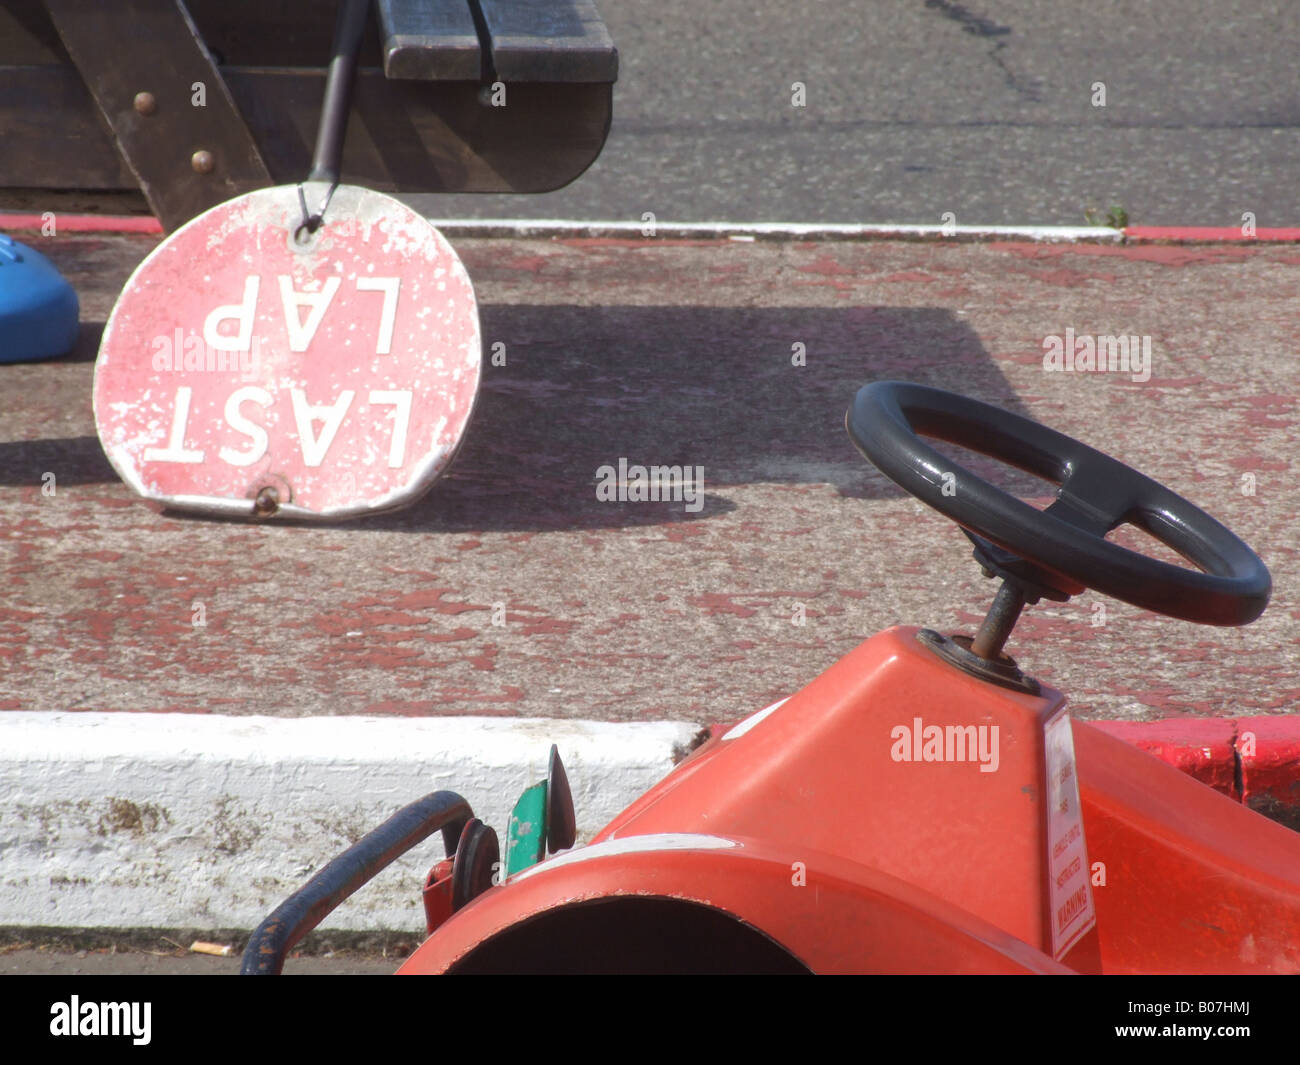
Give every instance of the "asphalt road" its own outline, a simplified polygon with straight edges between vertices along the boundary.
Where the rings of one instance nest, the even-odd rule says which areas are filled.
[[[763,0],[597,0],[621,56],[612,130],[603,153],[590,170],[567,189],[541,196],[413,196],[410,201],[432,217],[635,219],[652,210],[660,221],[775,221],[939,223],[947,211],[961,224],[1083,224],[1087,207],[1122,206],[1135,224],[1236,226],[1251,211],[1260,227],[1300,224],[1299,149],[1300,73],[1294,58],[1300,27],[1300,6],[1266,0],[1176,0],[1167,4],[1114,0],[1078,5],[1025,0],[941,0],[792,4]],[[791,106],[795,81],[806,86],[806,107]],[[1105,85],[1105,106],[1095,106],[1098,82]]]
[[[0,975],[21,976],[55,975],[118,976],[238,975],[241,959],[237,953],[224,958],[174,950],[169,952],[126,949],[118,951],[55,949],[22,949],[0,954]],[[386,958],[376,954],[348,953],[289,959],[284,970],[284,975],[391,975],[405,959],[405,955]]]

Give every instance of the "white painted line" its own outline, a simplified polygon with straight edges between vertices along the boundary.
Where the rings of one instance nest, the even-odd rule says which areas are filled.
[[[448,237],[562,237],[664,239],[716,238],[745,239],[905,239],[962,241],[1013,240],[1108,243],[1123,241],[1124,233],[1119,229],[1096,226],[1013,225],[1009,226],[806,223],[710,222],[686,223],[657,221],[650,236],[645,222],[626,220],[589,221],[562,219],[428,219]]]
[[[721,741],[729,741],[741,737],[781,707],[789,700],[788,696],[754,713],[737,724],[721,737]]]
[[[541,873],[546,873],[576,863],[613,856],[674,850],[708,850],[737,848],[739,844],[732,840],[711,835],[688,833],[657,833],[607,840],[582,849],[568,851],[524,870],[511,879],[511,883]]]
[[[622,809],[671,770],[675,753],[689,746],[700,726],[683,722],[615,723],[543,719],[324,717],[293,719],[177,714],[0,712],[0,926],[125,927],[250,929],[328,861],[404,805],[438,789],[458,791],[501,836],[512,805],[524,788],[545,778],[550,743],[557,743],[573,789],[580,840],[589,839]],[[422,931],[420,886],[430,866],[444,855],[437,833],[341,905],[323,928]]]

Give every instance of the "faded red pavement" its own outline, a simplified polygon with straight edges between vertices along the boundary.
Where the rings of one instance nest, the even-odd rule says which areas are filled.
[[[1274,715],[1300,709],[1296,484],[1300,247],[623,240],[467,240],[456,242],[478,290],[485,346],[506,345],[506,366],[486,367],[479,407],[458,460],[429,496],[408,511],[332,527],[256,525],[155,514],[119,482],[99,449],[90,404],[97,335],[128,273],[159,239],[149,235],[70,234],[47,240],[19,233],[62,268],[81,294],[84,333],[77,355],[55,363],[0,366],[0,503],[5,591],[0,604],[0,709],[306,714],[490,714],[611,719],[731,720],[792,692],[874,631],[897,622],[971,631],[993,595],[956,528],[876,475],[850,445],[842,420],[855,389],[874,378],[899,377],[964,392],[1040,419],[1141,469],[1210,511],[1257,549],[1274,573],[1274,600],[1259,623],[1235,631],[1171,621],[1096,595],[1029,608],[1008,648],[1032,674],[1065,691],[1081,718]],[[1152,378],[1043,371],[1043,338],[1073,332],[1151,336]],[[629,463],[702,466],[707,498],[697,514],[678,503],[599,503],[594,492],[597,467]],[[1046,490],[1010,473],[1002,481],[1041,499]],[[791,366],[793,346],[805,346],[807,366]],[[44,474],[55,474],[55,495],[42,494]]]

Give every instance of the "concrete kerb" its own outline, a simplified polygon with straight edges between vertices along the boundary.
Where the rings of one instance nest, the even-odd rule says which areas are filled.
[[[76,928],[251,928],[320,867],[400,807],[434,790],[454,790],[467,797],[480,818],[504,833],[511,805],[524,788],[545,776],[549,745],[557,742],[566,763],[577,807],[580,844],[669,771],[701,732],[689,722],[615,723],[543,719],[322,717],[290,719],[172,714],[5,712],[0,721],[0,926]],[[1100,727],[1291,827],[1300,827],[1300,721],[1287,717],[1097,723]],[[432,863],[443,856],[437,833],[364,887],[330,917],[326,927],[342,931],[419,931],[423,924],[418,885]]]
[[[1300,718],[1289,715],[1230,718],[1178,718],[1152,722],[1094,721],[1093,725],[1165,761],[1225,795],[1290,828],[1300,831]]]
[[[626,805],[665,775],[699,734],[699,726],[683,722],[613,723],[549,719],[320,717],[289,719],[244,716],[126,713],[48,713],[15,711],[0,714],[0,926],[252,928],[322,865],[403,806],[437,789],[455,790],[469,800],[477,816],[504,835],[511,807],[524,788],[545,778],[550,744],[558,744],[574,794],[580,842],[593,835]],[[444,856],[437,833],[352,896],[329,920],[328,927],[341,930],[419,930],[423,924],[420,885],[431,864]]]

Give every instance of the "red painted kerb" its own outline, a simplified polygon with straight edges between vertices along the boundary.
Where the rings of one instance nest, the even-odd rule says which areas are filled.
[[[1234,718],[1173,718],[1150,722],[1104,721],[1088,722],[1100,730],[1125,741],[1170,764],[1230,798],[1300,827],[1300,716],[1263,716]],[[735,722],[710,726],[711,736],[723,735]]]

